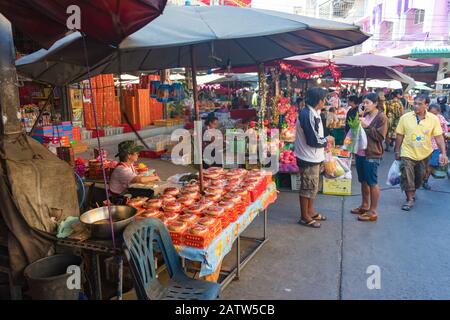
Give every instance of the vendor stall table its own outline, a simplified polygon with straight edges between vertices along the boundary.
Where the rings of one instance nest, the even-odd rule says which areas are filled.
[[[188,260],[201,262],[200,276],[206,276],[214,273],[224,257],[231,251],[234,243],[236,240],[236,267],[230,271],[221,273],[226,273],[226,277],[221,282],[222,289],[226,287],[233,279],[239,279],[240,272],[246,265],[268,240],[267,235],[267,217],[268,213],[267,206],[275,201],[277,194],[275,183],[271,183],[265,192],[254,202],[246,209],[245,213],[241,215],[237,221],[230,224],[226,229],[222,230],[221,234],[213,240],[207,248],[203,249],[199,249],[191,247],[181,246],[176,246],[180,256]],[[253,238],[241,236],[244,231],[262,211],[264,216],[263,231],[263,238]],[[241,240],[246,240],[254,242],[258,244],[247,257],[241,261]]]
[[[239,279],[241,271],[262,247],[268,241],[267,232],[267,224],[268,212],[267,207],[276,200],[277,194],[275,183],[271,183],[263,194],[255,201],[249,205],[244,213],[240,216],[238,220],[232,223],[225,229],[206,248],[202,249],[184,246],[175,246],[180,256],[183,260],[183,265],[186,267],[185,260],[193,261],[197,261],[201,263],[200,274],[201,277],[209,275],[215,272],[223,259],[232,249],[234,243],[236,240],[236,266],[233,270],[220,272],[225,278],[220,283],[223,289],[235,279]],[[114,250],[111,240],[99,240],[91,239],[84,241],[79,241],[68,239],[57,239],[55,244],[63,246],[80,249],[92,254],[92,261],[94,268],[94,272],[96,299],[100,300],[103,299],[101,288],[100,262],[99,257],[101,255],[111,256],[117,258],[119,270],[117,282],[117,298],[121,300],[122,296],[123,266],[122,249],[122,240],[118,238],[117,246]],[[241,235],[261,212],[263,213],[263,238],[257,238],[245,237]],[[241,240],[253,242],[257,244],[247,256],[242,259],[241,245]],[[157,271],[158,273],[164,270],[166,266],[160,266]]]

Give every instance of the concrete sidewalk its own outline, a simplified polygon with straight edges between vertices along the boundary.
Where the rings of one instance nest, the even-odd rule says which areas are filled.
[[[385,185],[388,170],[393,160],[393,153],[387,153],[379,171],[379,182],[382,189],[379,208],[379,220],[374,223],[360,223],[349,211],[360,204],[359,185],[355,173],[353,181],[353,196],[345,197],[320,195],[316,201],[317,209],[328,217],[328,221],[322,223],[322,228],[317,230],[303,227],[297,224],[299,217],[298,193],[294,192],[281,192],[276,203],[269,208],[269,241],[257,254],[242,272],[240,280],[232,282],[223,292],[222,299],[265,299],[269,300],[278,299],[450,299],[450,219],[450,179],[430,180],[433,191],[419,190],[416,207],[410,212],[400,210],[405,198],[398,187],[392,188]],[[158,160],[144,160],[157,170],[163,180],[174,174],[193,171],[191,167],[175,166],[169,162]],[[369,276],[366,271],[370,265],[377,265],[381,270],[381,290],[368,290],[366,283]],[[262,218],[257,218],[244,234],[254,236],[262,235]],[[224,262],[224,266],[232,266],[233,260],[233,249]],[[118,147],[114,144],[105,147],[113,157]]]
[[[270,207],[269,231],[270,241],[247,266],[242,272],[240,280],[232,283],[222,295],[223,299],[422,299],[450,299],[450,254],[448,248],[450,241],[450,180],[430,180],[433,191],[419,190],[416,207],[410,212],[405,212],[400,209],[405,197],[398,188],[390,188],[385,185],[386,176],[394,156],[389,152],[383,161],[379,174],[380,185],[383,189],[380,201],[379,220],[374,223],[360,223],[349,211],[360,204],[359,186],[355,177],[353,181],[353,197],[339,197],[320,195],[317,200],[317,209],[327,215],[328,219],[319,230],[306,228],[296,224],[299,214],[298,197],[296,193],[286,192],[280,194],[277,202]],[[366,269],[373,264],[381,268],[381,290],[368,290],[366,283],[368,276]]]

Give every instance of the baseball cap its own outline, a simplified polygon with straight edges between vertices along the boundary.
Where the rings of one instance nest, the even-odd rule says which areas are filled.
[[[134,141],[129,140],[119,143],[118,148],[118,153],[114,156],[117,157],[122,153],[130,154],[142,151],[144,149],[142,146],[136,145],[138,144]]]

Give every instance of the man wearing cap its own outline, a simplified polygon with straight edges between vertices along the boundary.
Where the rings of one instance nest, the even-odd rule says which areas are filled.
[[[119,195],[126,191],[130,185],[136,183],[145,184],[150,182],[159,180],[158,176],[154,174],[147,176],[138,175],[138,174],[133,164],[138,160],[139,153],[144,147],[139,146],[133,141],[124,141],[119,144],[117,157],[121,160],[117,167],[113,170],[110,181],[110,190],[113,195]]]

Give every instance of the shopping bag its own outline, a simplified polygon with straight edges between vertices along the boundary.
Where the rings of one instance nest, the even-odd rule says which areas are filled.
[[[399,160],[395,160],[391,166],[389,172],[388,171],[388,176],[386,184],[390,186],[395,186],[399,184],[400,184],[400,175],[401,177],[400,164],[401,163]]]
[[[364,130],[360,124],[357,128],[349,130],[345,138],[344,143],[343,149],[351,152],[355,154],[359,151],[361,150],[365,150],[367,147],[367,136]]]
[[[429,161],[429,165],[433,167],[439,167],[440,165],[439,159],[441,154],[439,150],[435,150],[432,154],[430,159]]]
[[[440,166],[436,167],[433,167],[431,172],[432,176],[436,179],[444,179],[446,176],[448,169],[448,167],[446,166]]]
[[[358,144],[357,148],[358,152],[362,150],[366,150],[367,149],[367,145],[368,141],[367,140],[367,136],[365,130],[361,128],[359,131],[359,135]]]

